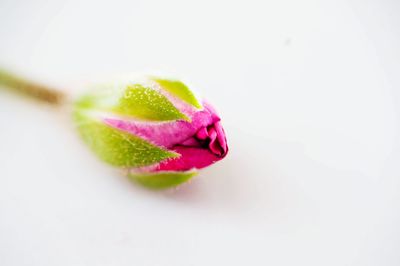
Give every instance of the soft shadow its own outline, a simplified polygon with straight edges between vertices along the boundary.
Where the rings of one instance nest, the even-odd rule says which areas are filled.
[[[204,170],[190,182],[175,189],[161,192],[162,196],[167,199],[172,200],[178,203],[198,208],[214,209],[220,211],[244,212],[249,211],[260,204],[267,204],[270,186],[270,180],[275,178],[274,168],[267,152],[269,145],[267,141],[244,136],[240,136],[241,142],[238,137],[231,138],[230,145],[230,152],[224,160],[209,168]]]

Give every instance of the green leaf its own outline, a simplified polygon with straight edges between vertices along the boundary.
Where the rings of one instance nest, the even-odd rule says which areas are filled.
[[[155,90],[138,84],[128,85],[123,96],[119,100],[118,104],[112,109],[115,113],[134,117],[145,120],[158,121],[166,121],[183,119],[184,120],[189,120],[189,118],[178,110],[166,97]]]
[[[123,167],[141,167],[153,164],[169,158],[175,158],[179,156],[178,154],[162,149],[136,136],[111,127],[87,115],[81,110],[76,110],[74,117],[77,127],[83,139],[96,154],[104,161],[114,166]]]
[[[141,173],[137,173],[129,174],[128,177],[146,187],[154,189],[161,189],[176,186],[185,182],[192,178],[192,177],[198,173],[194,171],[179,172],[169,171],[164,172],[154,173],[149,174]]]
[[[158,83],[159,83],[161,87],[172,94],[189,104],[201,110],[202,106],[197,99],[193,93],[185,84],[180,81],[174,80],[161,79],[155,78],[154,80]]]

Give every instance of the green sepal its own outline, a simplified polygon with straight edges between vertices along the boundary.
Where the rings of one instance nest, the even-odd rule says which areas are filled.
[[[118,103],[112,110],[116,113],[121,115],[132,116],[140,119],[154,121],[188,120],[190,119],[181,112],[163,95],[157,91],[148,87],[145,87],[139,84],[132,85],[128,85],[125,90],[124,95],[120,98]]]
[[[161,162],[166,159],[179,157],[179,154],[158,147],[136,136],[112,127],[97,119],[90,116],[81,110],[76,110],[74,114],[74,118],[78,130],[83,139],[100,159],[114,166],[121,167],[142,167]]]
[[[164,79],[154,78],[154,82],[155,81],[164,89],[170,93],[184,101],[189,104],[199,109],[203,108],[202,107],[202,106],[197,99],[193,93],[185,84],[180,81],[176,80],[172,80]]]
[[[100,89],[95,90],[93,93],[85,95],[79,98],[76,104],[77,107],[87,109],[94,111],[108,112],[123,117],[130,117],[141,120],[148,121],[168,121],[183,120],[190,121],[190,119],[172,104],[167,97],[163,95],[158,91],[152,88],[136,83],[126,85],[122,85],[115,89],[108,88],[104,86]]]
[[[195,171],[178,172],[174,171],[164,171],[166,172],[150,173],[131,173],[127,176],[132,180],[146,187],[153,189],[163,189],[177,186],[187,181],[198,173]]]

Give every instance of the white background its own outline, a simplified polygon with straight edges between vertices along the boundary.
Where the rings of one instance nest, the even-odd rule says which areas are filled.
[[[229,139],[230,153],[225,160],[204,171],[190,183],[177,190],[159,192],[149,191],[131,183],[117,171],[99,162],[81,142],[77,136],[67,114],[43,107],[2,90],[0,96],[0,266],[49,265],[298,265],[363,265],[400,265],[400,73],[400,1],[368,1],[237,1],[233,0],[171,1],[28,1],[0,0],[0,63],[36,79],[61,86],[71,93],[80,93],[76,82],[91,78],[112,76],[119,73],[164,71],[189,80],[220,112]]]

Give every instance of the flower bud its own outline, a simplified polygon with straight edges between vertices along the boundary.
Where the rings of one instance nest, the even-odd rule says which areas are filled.
[[[198,99],[192,91],[182,82],[175,80],[148,77],[104,86],[90,94],[85,95],[77,100],[74,106],[74,120],[83,139],[96,154],[104,161],[114,166],[127,169],[130,177],[143,185],[154,188],[163,188],[177,185],[190,179],[200,169],[208,166],[224,158],[228,150],[225,134],[220,122],[220,118],[210,104]]]

